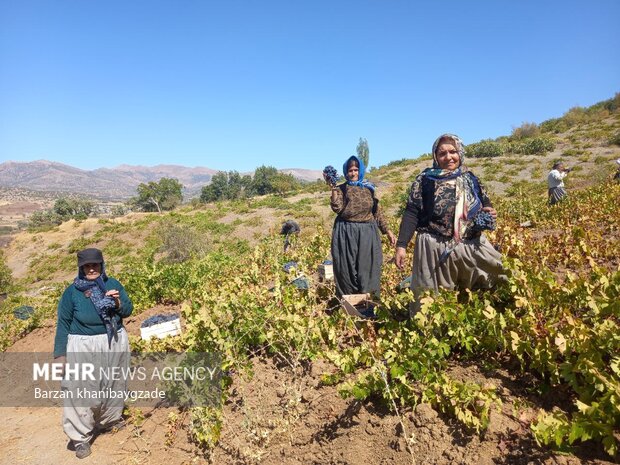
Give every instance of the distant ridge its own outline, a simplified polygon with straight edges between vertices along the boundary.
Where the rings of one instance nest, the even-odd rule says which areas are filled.
[[[51,191],[73,193],[106,200],[125,200],[136,195],[136,189],[139,184],[158,180],[163,177],[177,178],[184,186],[186,198],[198,196],[202,187],[210,182],[212,177],[218,170],[202,167],[187,167],[178,165],[136,166],[123,164],[114,168],[100,168],[92,170],[84,170],[60,163],[46,160],[37,160],[32,162],[22,162],[8,161],[0,164],[0,187],[19,188],[45,192]],[[287,169],[280,171],[291,174],[302,180],[313,181],[321,177],[321,172],[304,169]]]

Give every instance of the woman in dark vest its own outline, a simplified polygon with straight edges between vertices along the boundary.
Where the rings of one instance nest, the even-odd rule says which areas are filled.
[[[413,182],[401,222],[394,260],[400,269],[404,268],[407,245],[417,230],[414,254],[411,287],[416,297],[413,313],[420,308],[419,297],[422,290],[427,289],[488,288],[493,287],[499,279],[503,279],[501,256],[486,239],[481,230],[494,228],[496,213],[487,194],[476,177],[463,164],[465,151],[461,140],[453,134],[443,134],[432,144],[433,167],[425,169]]]
[[[352,156],[342,165],[346,182],[339,185],[331,184],[330,180],[326,178],[327,183],[331,186],[331,208],[338,215],[333,226],[331,250],[333,262],[337,296],[368,293],[379,295],[382,260],[380,232],[387,235],[393,246],[396,240],[395,235],[390,231],[378,205],[378,200],[375,196],[375,186],[364,179],[365,171],[364,163],[356,156]]]

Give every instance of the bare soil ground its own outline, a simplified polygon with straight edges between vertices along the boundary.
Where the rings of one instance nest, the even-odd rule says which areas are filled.
[[[14,188],[0,187],[0,228],[8,230],[13,230],[17,229],[19,223],[26,220],[33,213],[50,207],[53,203],[53,198],[50,193],[41,193],[18,188]]]
[[[527,393],[528,380],[515,371],[504,368],[483,372],[474,364],[454,363],[449,374],[456,378],[496,384],[503,404],[492,412],[490,427],[482,436],[466,431],[453,420],[423,404],[394,413],[378,400],[363,402],[341,398],[334,387],[321,385],[321,375],[330,368],[322,361],[309,362],[296,370],[281,361],[258,355],[253,360],[253,376],[241,373],[235,374],[230,397],[224,407],[224,421],[220,443],[209,452],[196,448],[184,429],[190,416],[172,408],[144,409],[144,421],[137,425],[135,411],[127,417],[129,427],[95,437],[92,456],[80,461],[67,448],[67,440],[61,428],[61,400],[56,408],[1,408],[4,421],[0,427],[0,465],[66,463],[182,465],[198,464],[365,464],[506,465],[519,464],[573,465],[582,464],[605,465],[614,463],[595,446],[587,444],[572,450],[573,455],[561,454],[536,446],[528,427],[537,407],[555,402],[556,393],[544,399]],[[14,344],[8,351],[25,352],[51,352],[56,324],[50,319],[45,324]],[[178,312],[178,307],[157,307],[125,321],[128,333],[138,336],[141,322],[153,314]],[[172,423],[168,418],[170,413],[178,415],[178,421]]]
[[[563,399],[560,392],[538,397],[529,391],[533,381],[508,364],[493,370],[484,370],[472,363],[455,363],[449,372],[454,378],[495,384],[503,404],[492,413],[490,427],[482,436],[464,430],[455,421],[424,404],[395,413],[377,400],[362,402],[341,398],[334,387],[321,385],[321,374],[330,368],[319,360],[294,370],[281,361],[258,355],[253,360],[253,377],[239,373],[234,376],[232,394],[224,408],[223,430],[219,444],[210,452],[199,450],[186,434],[189,417],[173,409],[156,409],[142,412],[145,421],[138,425],[135,412],[129,415],[129,428],[99,436],[94,440],[92,456],[79,462],[66,447],[67,441],[61,426],[61,408],[1,408],[4,421],[0,427],[0,465],[66,463],[183,465],[188,464],[362,464],[509,465],[552,464],[563,465],[620,463],[620,457],[612,459],[602,453],[599,445],[587,444],[572,449],[570,454],[554,452],[535,443],[528,426],[539,406],[548,407]],[[15,278],[24,278],[38,250],[47,250],[56,243],[65,247],[75,239],[93,236],[102,227],[96,218],[79,223],[69,222],[50,232],[38,234],[20,233],[5,247],[8,264]],[[568,188],[585,186],[592,181],[592,174],[604,176],[615,168],[613,161],[620,156],[620,147],[595,146],[588,149],[588,157],[566,157],[570,165],[580,163],[580,169],[567,178]],[[279,227],[287,212],[283,210],[267,209],[239,216],[243,221],[235,230],[234,236],[252,241]],[[14,344],[9,350],[24,352],[51,352],[56,322],[50,320]],[[560,158],[568,145],[560,145],[545,157],[527,157],[528,162],[541,166],[535,175],[528,167],[515,176],[520,179],[544,183],[551,161]],[[14,198],[0,205],[0,226],[4,217],[28,216],[40,204],[28,199]],[[380,182],[383,196],[396,186],[408,184],[430,162],[425,160],[394,174],[394,181]],[[312,209],[318,215],[301,219],[301,225],[330,224],[334,218],[327,206],[313,204]],[[140,323],[153,314],[178,310],[174,308],[157,307],[125,321],[129,333],[138,337]],[[505,183],[494,181],[486,184],[492,192],[500,194],[505,191]],[[292,202],[308,197],[318,200],[329,193],[320,194],[301,194],[288,200]],[[469,159],[478,166],[474,170],[484,180],[483,159]],[[499,157],[492,162],[499,172],[510,167]],[[122,238],[138,246],[142,233]],[[140,218],[138,213],[113,220],[124,222]],[[222,223],[233,223],[238,217],[231,215],[222,219]],[[49,278],[55,281],[71,278],[61,274]],[[168,421],[170,413],[178,414],[179,422]]]

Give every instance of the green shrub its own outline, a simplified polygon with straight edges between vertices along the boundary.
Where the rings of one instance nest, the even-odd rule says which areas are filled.
[[[586,153],[586,151],[581,149],[570,149],[563,151],[562,155],[568,157],[582,155]]]
[[[173,263],[184,262],[193,257],[202,257],[207,253],[211,246],[211,240],[206,234],[201,233],[191,226],[184,224],[178,224],[167,222],[159,226],[158,235],[163,242],[159,250],[165,255],[166,261]]]
[[[512,133],[512,139],[519,140],[532,137],[537,137],[540,133],[540,129],[536,123],[525,122],[519,127],[513,128]]]
[[[559,133],[564,132],[573,127],[579,125],[586,125],[590,123],[596,123],[612,114],[617,114],[620,107],[620,93],[617,93],[614,98],[599,102],[587,108],[581,107],[573,107],[560,118],[555,118],[545,121],[539,125],[541,132]]]
[[[112,217],[118,217],[123,216],[128,213],[128,208],[124,205],[114,205],[111,209],[110,213]]]
[[[53,227],[61,224],[61,223],[70,219],[83,220],[95,213],[95,205],[93,201],[86,199],[73,199],[64,197],[60,197],[55,202],[52,208],[48,210],[35,212],[30,216],[28,224],[28,229],[44,230],[48,230]]]
[[[73,253],[69,254],[61,250],[56,253],[47,255],[41,254],[34,257],[31,261],[29,266],[28,277],[29,283],[33,283],[41,281],[48,281],[57,271],[68,272],[77,268],[76,259]]]
[[[86,199],[74,199],[62,197],[57,199],[52,209],[63,221],[73,218],[78,219],[85,219],[95,212],[95,206],[93,201]]]
[[[530,181],[526,180],[520,180],[512,183],[512,185],[507,188],[505,192],[507,198],[522,199],[526,197],[530,198],[539,196],[546,192],[546,187],[543,183]]]
[[[469,157],[477,158],[484,157],[495,157],[500,156],[504,154],[506,150],[504,145],[490,139],[486,139],[476,143],[471,144],[466,147],[466,152]]]
[[[616,145],[620,146],[620,131],[618,131],[608,141],[610,145]]]
[[[55,226],[60,225],[63,221],[62,217],[50,210],[46,211],[39,211],[35,212],[30,216],[28,224],[28,228],[31,230],[36,230],[40,229],[51,228]]]
[[[116,239],[108,242],[105,248],[105,257],[123,257],[129,255],[132,249],[132,245],[120,239]]]
[[[510,144],[509,150],[514,153],[530,155],[544,154],[545,152],[552,151],[555,147],[555,142],[552,138],[541,136],[543,137],[535,137]]]
[[[553,118],[543,122],[539,126],[540,131],[544,133],[556,133],[554,134],[565,132],[569,127],[565,121],[561,118]]]
[[[307,183],[303,185],[303,187],[302,191],[308,193],[315,193],[325,191],[327,188],[325,181],[321,179],[317,179],[316,181]]]
[[[394,160],[390,162],[385,166],[387,167],[401,167],[406,165],[411,162],[411,159],[407,158],[403,158],[399,160]]]
[[[90,245],[92,244],[91,240],[93,239],[81,237],[83,238],[74,239],[76,240],[72,241],[68,248],[68,252],[72,254],[77,252],[86,248]]]
[[[0,293],[5,293],[12,284],[12,276],[11,271],[7,265],[5,260],[4,253],[0,250]]]
[[[563,117],[562,117],[568,126],[568,127],[572,127],[580,123],[584,123],[588,121],[588,117],[586,108],[580,107],[573,107],[566,112]]]

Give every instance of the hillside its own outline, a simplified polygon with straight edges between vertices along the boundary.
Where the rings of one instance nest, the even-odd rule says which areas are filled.
[[[204,185],[208,183],[216,170],[197,167],[191,168],[173,165],[161,165],[153,167],[122,165],[115,168],[101,168],[90,170],[84,170],[60,163],[42,160],[31,162],[14,162],[10,161],[0,164],[0,186],[7,188],[18,188],[42,192],[55,192],[86,195],[91,198],[107,200],[125,200],[135,195],[137,186],[141,183],[156,181],[163,177],[173,177],[178,179],[185,187],[187,193],[194,194]]]
[[[136,189],[139,184],[158,180],[165,177],[178,179],[184,187],[184,193],[187,198],[198,196],[202,187],[210,182],[212,176],[219,171],[202,167],[188,167],[176,165],[159,165],[151,167],[143,166],[121,165],[114,168],[99,168],[91,170],[84,170],[60,163],[43,160],[29,162],[18,162],[8,161],[0,164],[0,188],[15,188],[43,193],[79,194],[102,200],[126,200],[136,194]],[[307,181],[313,181],[320,177],[320,172],[315,170],[290,168],[281,172],[293,174],[296,178]]]
[[[499,228],[488,237],[501,247],[510,276],[510,285],[493,293],[446,293],[428,300],[421,318],[411,322],[404,319],[411,295],[397,292],[397,284],[406,276],[389,263],[392,252],[384,242],[385,263],[378,323],[356,323],[337,309],[332,286],[317,283],[316,266],[328,257],[332,217],[327,190],[313,186],[294,194],[184,207],[168,214],[140,214],[66,222],[50,231],[17,233],[3,254],[16,282],[1,307],[0,344],[5,351],[49,351],[53,342],[55,305],[62,289],[75,273],[75,252],[90,245],[104,249],[109,272],[123,281],[137,308],[127,324],[134,350],[219,350],[231,375],[221,411],[128,410],[129,429],[98,438],[93,448],[98,463],[395,464],[605,464],[617,462],[620,433],[618,353],[620,349],[620,259],[617,253],[620,236],[620,186],[611,182],[620,146],[609,142],[620,133],[620,111],[596,107],[574,111],[544,126],[543,136],[553,138],[554,149],[538,154],[507,153],[489,158],[468,158],[466,162],[490,191],[499,214]],[[6,421],[16,428],[0,428],[0,443],[5,451],[0,463],[74,459],[64,448],[58,409],[10,408]],[[394,231],[411,180],[431,161],[424,157],[418,160],[400,160],[370,171],[368,178],[375,182]],[[184,336],[147,344],[139,340],[139,323],[153,314],[174,311],[183,313]],[[566,182],[571,198],[553,210],[546,205],[546,176],[552,161],[560,159],[574,168]],[[279,230],[284,219],[298,220],[302,230],[289,253],[284,255]],[[306,293],[291,285],[281,266],[292,259],[312,283]],[[34,319],[16,320],[11,311],[20,304],[36,307]],[[561,451],[541,444],[558,442]],[[508,145],[509,136],[491,142]]]

